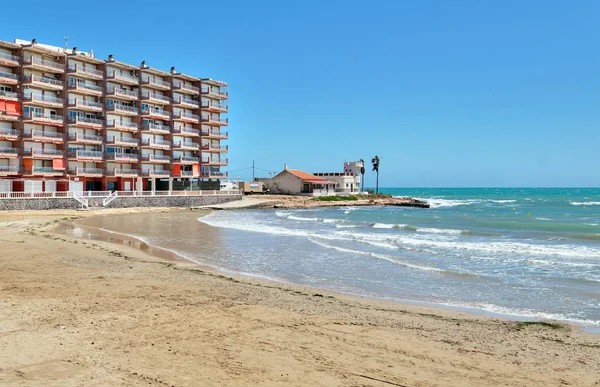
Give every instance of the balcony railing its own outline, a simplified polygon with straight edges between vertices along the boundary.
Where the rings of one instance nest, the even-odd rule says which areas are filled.
[[[112,104],[108,105],[107,103],[108,109],[106,110],[113,111],[118,111],[138,114],[140,110],[136,107],[129,106],[120,104]]]
[[[142,146],[170,146],[172,142],[158,139],[151,139],[147,138],[149,139],[142,139],[142,143],[141,141]]]
[[[113,75],[110,78],[118,80],[120,80],[133,83],[139,83],[139,79],[140,78],[125,74],[122,74],[115,71],[113,71]]]
[[[215,101],[202,101],[202,108],[205,109],[211,109],[209,108],[217,109],[223,111],[227,111],[229,106],[225,103],[219,103]]]
[[[200,116],[193,114],[184,112],[180,112],[174,115],[174,119],[178,119],[183,120],[187,119],[190,120],[194,120],[196,121],[200,119]]]
[[[98,142],[102,142],[103,138],[99,136],[81,134],[79,133],[74,133],[69,135],[69,141],[79,142],[80,141]]]
[[[171,99],[169,97],[161,95],[154,93],[146,93],[143,97],[142,99],[151,99],[158,100],[164,102],[168,104],[171,103]]]
[[[223,132],[219,130],[209,130],[203,129],[201,133],[203,135],[201,136],[214,137],[224,138],[224,139],[228,138],[228,132]]]
[[[98,168],[97,168],[75,167],[77,168],[73,168],[69,169],[69,174],[80,175],[103,175],[104,173],[104,169]]]
[[[51,96],[36,94],[33,93],[23,99],[26,101],[32,101],[45,102],[58,105],[62,105],[65,101],[61,98],[59,98]]]
[[[228,151],[228,146],[223,146],[217,145],[207,144],[202,146],[202,149],[205,150],[224,151]]]
[[[171,86],[172,85],[168,82],[165,82],[161,80],[157,80],[152,78],[148,78],[148,79],[142,81],[143,84],[161,86],[159,87],[170,88]]]
[[[148,131],[156,131],[167,132],[167,133],[171,131],[171,128],[168,126],[158,124],[150,122],[147,122],[142,125],[142,129]]]
[[[116,176],[135,176],[139,174],[139,170],[135,169],[125,169],[116,168],[112,169],[107,169],[106,173],[107,175]]]
[[[5,174],[11,173],[16,174],[20,172],[20,168],[17,166],[0,166],[0,173]]]
[[[133,144],[137,145],[138,143],[138,139],[134,138],[125,138],[113,136],[108,136],[107,138],[107,142],[116,144],[119,143]]]
[[[202,118],[202,122],[208,123],[221,124],[228,124],[228,118],[215,117],[213,116],[203,115]]]
[[[0,90],[0,97],[2,97],[14,99],[18,99],[18,93],[8,91]]]
[[[103,105],[101,103],[92,101],[78,100],[79,99],[70,98],[69,101],[69,106],[78,107],[80,106],[85,107],[90,107],[95,108],[102,109]]]
[[[202,171],[201,176],[204,177],[214,177],[227,178],[229,174],[221,172],[206,171]]]
[[[164,161],[170,161],[171,159],[171,157],[169,155],[153,154],[142,155],[142,160],[149,161],[155,160]]]
[[[50,85],[63,87],[64,83],[61,81],[55,79],[37,76],[35,75],[25,75],[23,78],[24,82],[38,82],[48,84]]]
[[[175,147],[199,149],[200,147],[200,145],[196,143],[179,141],[180,142],[176,142],[172,145]]]
[[[170,117],[170,112],[160,109],[150,109],[146,106],[143,106],[141,109],[142,114],[148,115],[161,116]]]
[[[25,154],[23,155],[40,156],[40,155],[47,156],[61,156],[61,158],[64,154],[65,153],[61,150],[49,149],[37,149],[32,148],[28,149],[25,149],[23,153]]]
[[[13,129],[4,128],[0,128],[0,137],[19,137],[21,134],[21,132]]]
[[[47,68],[49,68],[63,72],[65,68],[66,67],[62,64],[42,59],[40,59],[36,57],[31,57],[28,61],[24,62],[24,65],[34,65],[43,66]]]
[[[54,168],[50,167],[39,167],[33,166],[35,167],[24,168],[25,174],[34,174],[38,173],[47,174],[55,174],[60,175],[64,174],[64,170],[55,170]]]
[[[195,93],[199,93],[201,89],[192,85],[185,84],[182,82],[177,83],[175,86],[176,89],[180,89],[190,91]]]
[[[82,82],[69,82],[68,86],[72,89],[81,89],[88,90],[101,93],[103,90],[103,88],[99,86],[90,84],[86,84]]]
[[[106,157],[107,159],[116,160],[127,160],[136,161],[136,163],[139,159],[139,154],[125,153],[118,153],[115,152],[111,153],[106,153]]]
[[[68,153],[69,158],[70,157],[83,158],[102,158],[104,154],[104,153],[100,151],[96,151],[77,149],[70,149]]]
[[[146,176],[168,176],[170,175],[170,171],[168,170],[164,170],[150,169],[142,172]]]
[[[185,156],[179,156],[177,157],[173,157],[174,162],[175,161],[186,162],[200,162],[200,158],[199,157]]]
[[[63,116],[59,115],[52,114],[39,112],[35,111],[25,111],[22,116],[26,119],[34,119],[49,120],[53,122],[60,123],[64,122],[63,121]]]
[[[131,91],[119,89],[115,87],[112,91],[108,92],[107,95],[120,96],[136,99],[138,98],[138,92],[136,91]]]
[[[69,117],[69,122],[74,124],[81,123],[87,123],[97,125],[103,125],[103,120],[101,119],[95,118],[91,118],[80,116],[76,116],[74,117]]]
[[[38,131],[34,129],[29,132],[24,134],[24,137],[26,137],[34,139],[64,139],[64,133],[51,132],[43,131]]]
[[[2,59],[15,62],[20,63],[20,58],[17,56],[0,52],[0,59]]]
[[[200,131],[196,129],[191,128],[179,127],[180,128],[175,128],[173,131],[173,133],[185,134],[200,135]]]
[[[16,74],[14,74],[6,72],[0,72],[0,78],[6,78],[16,80],[20,79],[18,78],[20,77]]]
[[[19,149],[10,147],[0,147],[0,154],[7,154],[14,155],[18,155],[19,151]]]
[[[69,72],[71,72],[87,74],[97,77],[102,77],[105,75],[102,71],[77,64],[69,64],[68,67]]]
[[[192,105],[196,107],[199,107],[200,105],[199,101],[192,99],[183,97],[179,97],[179,98],[175,100],[175,103],[183,104]]]
[[[227,98],[228,96],[228,92],[223,90],[203,86],[201,90],[201,94],[205,95],[212,96],[219,98]]]

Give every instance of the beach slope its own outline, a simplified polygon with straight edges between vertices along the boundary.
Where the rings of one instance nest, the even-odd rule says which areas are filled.
[[[72,238],[52,232],[54,225],[91,214],[73,211],[0,213],[0,385],[21,386],[77,386],[81,385],[142,386],[251,385],[288,386],[510,386],[600,385],[600,340],[597,336],[580,333],[573,328],[525,324],[443,310],[345,296],[328,292],[224,275],[184,262],[162,260],[129,246]],[[142,210],[107,210],[121,213]]]

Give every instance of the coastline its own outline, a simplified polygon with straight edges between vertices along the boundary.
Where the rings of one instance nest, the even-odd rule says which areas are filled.
[[[0,368],[0,381],[34,385],[48,376],[47,364],[59,362],[66,371],[53,373],[61,385],[79,384],[94,375],[96,382],[128,385],[145,382],[184,385],[217,382],[234,385],[247,380],[257,384],[306,385],[390,384],[405,385],[515,385],[558,384],[562,379],[574,384],[591,385],[599,380],[600,345],[597,336],[581,333],[571,327],[556,329],[538,324],[524,325],[500,319],[417,305],[363,298],[300,286],[277,283],[221,273],[187,262],[155,257],[134,244],[130,246],[100,241],[88,241],[53,233],[50,228],[91,214],[74,211],[54,211],[43,213],[0,213],[1,238],[7,254],[0,260],[4,297],[12,306],[0,314],[7,323],[0,338],[0,358],[7,367]],[[144,369],[143,373],[117,367],[117,359],[126,360],[125,364]],[[17,355],[11,342],[18,339],[29,350]],[[39,342],[45,340],[40,354],[32,359],[27,357]],[[93,357],[97,362],[72,363],[84,355]],[[132,296],[153,308],[127,301],[123,294]],[[54,318],[39,315],[48,312],[48,302],[56,306],[48,315],[60,314]],[[112,210],[104,213],[133,213],[147,210]],[[72,362],[58,360],[68,348]],[[151,350],[150,360],[141,361],[142,350]],[[85,339],[103,344],[102,353]],[[98,316],[95,305],[109,308]],[[161,361],[169,363],[169,369],[156,368]],[[79,330],[67,340],[62,333]],[[146,211],[176,212],[172,209],[150,209]],[[61,349],[55,340],[64,340],[66,347]],[[78,310],[74,315],[61,302]],[[194,370],[191,364],[199,361],[202,366]],[[144,337],[136,337],[142,324]]]

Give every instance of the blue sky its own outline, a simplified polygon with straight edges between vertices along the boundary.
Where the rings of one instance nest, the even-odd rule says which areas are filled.
[[[63,46],[63,36],[67,34],[70,46],[85,50],[92,48],[100,59],[112,54],[118,60],[137,64],[144,60],[151,66],[166,70],[173,66],[185,73],[227,81],[230,85],[230,177],[251,178],[251,170],[239,171],[252,165],[271,171],[280,171],[284,164],[309,172],[341,170],[343,160],[370,159],[377,154],[381,160],[380,187],[567,186],[600,186],[600,2],[594,1],[355,1],[209,1],[169,2],[148,0],[114,4],[103,8],[92,2],[63,2],[74,10],[49,24],[46,12],[27,12],[27,18],[7,18],[0,26],[0,40],[37,38],[38,42]],[[13,2],[3,6],[3,12],[22,14],[22,5]],[[367,174],[367,186],[374,186],[374,174]],[[29,9],[42,9],[32,3]]]

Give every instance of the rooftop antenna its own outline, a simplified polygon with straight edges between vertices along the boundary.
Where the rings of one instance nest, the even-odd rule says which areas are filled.
[[[64,46],[65,50],[68,49],[68,37],[66,34],[64,37]]]

